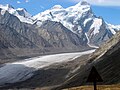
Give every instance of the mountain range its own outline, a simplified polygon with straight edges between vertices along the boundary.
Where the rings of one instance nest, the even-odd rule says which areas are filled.
[[[18,58],[22,58],[40,55],[41,54],[47,54],[54,53],[67,52],[80,51],[87,50],[93,48],[97,48],[103,43],[110,38],[117,32],[120,30],[120,25],[116,26],[106,23],[102,17],[97,17],[92,11],[90,4],[84,1],[83,1],[73,6],[66,8],[61,7],[63,6],[57,5],[53,6],[52,8],[33,16],[28,13],[26,9],[22,8],[15,9],[10,5],[0,5],[0,43],[1,52],[0,57],[1,59],[5,59]]]
[[[86,83],[87,78],[92,66],[95,66],[104,81],[99,84],[116,84],[120,83],[120,72],[119,68],[120,66],[119,62],[120,42],[120,25],[112,25],[107,22],[101,17],[96,16],[93,12],[89,3],[82,1],[75,5],[64,9],[61,5],[56,5],[49,9],[34,16],[29,14],[26,9],[20,8],[16,9],[10,5],[0,5],[0,88],[5,90],[10,89],[16,90],[16,88],[31,90],[38,88],[38,90],[62,90],[60,89],[81,85],[85,85],[90,83]]]

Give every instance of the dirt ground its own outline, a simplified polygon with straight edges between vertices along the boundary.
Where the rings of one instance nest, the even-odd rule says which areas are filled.
[[[97,90],[120,90],[120,84],[116,85],[99,85],[97,86]],[[76,87],[65,89],[62,90],[94,90],[93,86],[79,86],[81,87]]]

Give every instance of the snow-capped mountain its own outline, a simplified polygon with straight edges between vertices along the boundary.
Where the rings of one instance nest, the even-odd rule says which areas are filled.
[[[73,30],[74,26],[78,24],[79,24],[78,20],[86,15],[86,13],[89,13],[89,16],[88,17],[91,17],[93,16],[93,14],[91,10],[90,5],[87,3],[83,4],[85,3],[81,2],[77,4],[77,5],[66,8],[61,7],[63,6],[57,5],[54,6],[50,9],[45,11],[38,14],[34,16],[34,20],[35,19],[42,21],[48,20],[60,22],[66,27],[71,30]],[[90,20],[90,18],[89,19],[88,21],[88,18],[85,19],[87,20],[83,23],[85,24]]]
[[[102,17],[97,17],[92,11],[90,4],[84,1],[82,1],[75,5],[67,8],[63,8],[62,6],[58,5],[53,6],[51,9],[45,11],[38,14],[34,16],[30,15],[25,9],[21,8],[15,9],[10,5],[0,5],[0,26],[1,32],[0,30],[1,42],[1,46],[7,48],[11,47],[15,49],[16,47],[21,49],[19,51],[25,48],[35,48],[35,50],[38,50],[37,53],[45,53],[49,51],[49,53],[68,52],[76,51],[87,50],[91,48],[97,48],[104,42],[113,36],[116,32],[120,30],[120,26],[119,25],[117,26],[106,23]],[[26,52],[26,51],[27,50],[23,51]]]
[[[110,38],[110,37],[116,33],[116,31],[120,30],[120,28],[113,25],[108,24],[104,21],[102,17],[97,17],[92,11],[90,4],[84,1],[80,2],[74,6],[73,6],[66,8],[61,7],[63,6],[57,5],[54,6],[50,9],[45,11],[38,14],[34,16],[34,18],[36,21],[37,25],[39,25],[39,27],[42,23],[42,21],[49,20],[59,22],[63,24],[63,25],[74,33],[78,34],[79,36],[86,35],[86,37],[88,40],[88,44],[90,47],[94,47],[98,46],[103,42],[104,42]]]
[[[0,14],[0,59],[2,58],[3,62],[5,58],[12,58],[12,61],[14,57],[28,57],[35,56],[41,54],[55,53],[66,52],[81,51],[90,49],[90,47],[86,44],[87,40],[86,39],[84,40],[76,34],[71,31],[62,25],[61,23],[52,21],[43,21],[41,27],[36,26],[35,24],[30,24],[22,22],[20,20],[18,17],[12,14],[7,11],[4,11],[6,12],[2,15]],[[0,9],[0,13],[4,10],[2,9]]]
[[[5,15],[3,14],[7,11],[11,14],[19,18],[20,21],[23,22],[31,24],[33,24],[33,22],[32,15],[31,15],[23,8],[14,9],[11,5],[7,4],[8,5],[0,5],[0,9],[2,9],[1,14],[1,15]]]

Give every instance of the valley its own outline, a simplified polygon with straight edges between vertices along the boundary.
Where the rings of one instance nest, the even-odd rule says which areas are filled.
[[[45,55],[46,56],[34,57],[34,58],[30,58],[30,59],[23,60],[18,62],[13,62],[13,63],[7,63],[0,68],[0,87],[9,86],[10,85],[11,86],[13,84],[14,85],[14,83],[18,83],[23,81],[29,80],[31,77],[35,77],[35,75],[36,75],[36,77],[38,77],[35,73],[38,73],[38,74],[41,73],[41,75],[39,76],[40,79],[40,76],[44,73],[46,72],[45,76],[46,76],[46,80],[47,80],[47,76],[48,76],[48,80],[50,78],[49,75],[50,74],[52,69],[54,70],[52,71],[53,73],[58,73],[56,71],[54,71],[55,69],[54,68],[55,68],[55,66],[54,65],[56,65],[56,70],[58,69],[60,71],[58,71],[59,74],[53,76],[56,76],[56,78],[60,78],[60,77],[63,77],[63,76],[61,76],[59,77],[59,74],[61,75],[62,74],[62,75],[64,75],[64,78],[67,77],[67,74],[66,75],[63,74],[62,73],[63,73],[67,71],[68,74],[70,73],[68,72],[70,68],[73,68],[73,67],[71,67],[71,64],[69,65],[69,62],[74,62],[74,60],[76,60],[77,58],[83,56],[83,55],[87,55],[95,51],[95,50],[89,50],[89,51],[85,51],[85,52],[77,52],[77,53],[63,53],[63,54]],[[85,61],[80,60],[80,63],[85,63]],[[51,69],[50,71],[48,71],[46,68],[48,68]],[[59,68],[61,64],[62,65],[63,64],[63,67]],[[67,64],[68,63],[68,65],[64,65],[66,63]],[[52,79],[49,80],[52,82]],[[61,71],[62,69],[63,68],[63,71]],[[75,70],[72,71],[75,72]],[[70,68],[67,67],[69,66]],[[82,66],[83,64],[81,64]],[[75,66],[73,65],[75,67],[76,65]],[[67,70],[68,69],[68,71]],[[47,72],[49,72],[47,73]],[[60,73],[61,72],[61,74]],[[59,81],[57,80],[59,82]],[[44,82],[46,82],[44,81]],[[48,82],[48,83],[50,83]],[[76,61],[75,61],[76,62]],[[77,64],[77,63],[76,64]],[[53,68],[52,67],[53,67]],[[77,69],[76,69],[77,70]],[[45,71],[44,71],[45,70]],[[72,72],[71,72],[72,73]],[[35,79],[36,80],[36,79]],[[53,81],[54,81],[54,80]],[[41,82],[41,81],[40,81]],[[24,82],[23,82],[24,83]],[[46,83],[47,84],[47,83]],[[52,83],[51,84],[52,84]],[[37,84],[36,84],[37,85]],[[29,86],[29,85],[28,86]],[[19,87],[19,86],[18,87]]]
[[[112,25],[107,22],[100,16],[95,15],[89,3],[85,1],[82,1],[75,5],[65,8],[60,5],[56,5],[46,10],[35,15],[29,14],[26,9],[22,8],[15,8],[9,4],[5,5],[0,4],[0,90],[60,90],[91,90],[90,83],[86,83],[89,73],[92,67],[95,66],[98,71],[103,79],[103,82],[99,83],[100,86],[97,86],[102,90],[119,90],[120,76],[120,34],[120,25]],[[75,86],[77,88],[71,88]]]

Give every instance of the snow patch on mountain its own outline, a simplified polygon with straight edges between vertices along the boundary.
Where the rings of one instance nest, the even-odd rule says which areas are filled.
[[[84,34],[86,35],[88,42],[87,43],[89,47],[93,48],[97,48],[96,49],[100,47],[93,45],[90,44],[90,41],[88,37],[87,33]]]
[[[107,26],[111,31],[114,35],[116,32],[116,31],[120,31],[120,25],[117,25],[107,24]]]
[[[51,8],[52,9],[56,9],[54,10],[58,9],[62,9],[64,8],[60,5],[56,5]]]
[[[4,15],[6,11],[7,10],[1,10],[1,15]]]
[[[27,23],[32,24],[34,23],[32,17],[33,16],[29,14],[26,10],[22,8],[14,9],[11,5],[7,4],[8,5],[0,5],[1,10],[2,9],[1,13],[3,16],[6,11],[7,11],[11,14],[19,18],[20,21],[23,22]]]
[[[3,10],[7,10],[10,11],[8,10],[12,11],[14,8],[10,5],[9,4],[3,5],[0,4],[0,8],[5,9]]]
[[[33,19],[42,21],[49,20],[59,22],[61,22],[64,26],[72,31],[73,31],[74,24],[78,24],[78,20],[82,17],[83,14],[87,12],[91,9],[90,6],[91,5],[85,4],[81,5],[81,2],[79,3],[74,6],[73,6],[66,8],[61,7],[63,6],[57,5],[54,6],[50,9],[45,11],[38,14],[33,17],[35,18]]]
[[[27,9],[21,8],[19,8],[15,10],[18,12],[19,16],[20,15],[27,18],[28,18],[33,16],[29,14],[26,10]]]
[[[95,18],[94,20],[93,18],[93,23],[90,28],[90,29],[94,29],[93,33],[94,35],[100,32],[99,31],[99,30],[102,24],[102,19]]]
[[[92,18],[87,18],[89,19],[85,19],[84,23],[84,27],[85,27],[88,21],[92,20]]]

